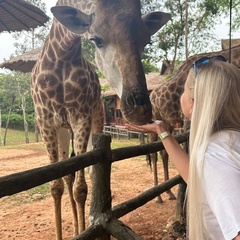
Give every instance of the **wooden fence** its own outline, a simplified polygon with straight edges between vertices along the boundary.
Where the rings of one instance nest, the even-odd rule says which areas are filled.
[[[181,176],[176,176],[165,182],[144,192],[138,196],[132,199],[113,207],[111,203],[111,192],[110,185],[111,166],[112,162],[123,160],[129,158],[147,154],[159,151],[163,149],[163,144],[160,142],[131,147],[120,148],[112,150],[110,149],[111,137],[109,134],[94,134],[93,139],[94,149],[91,151],[69,159],[69,160],[60,162],[46,166],[9,175],[0,178],[0,198],[6,196],[14,194],[43,184],[50,181],[72,173],[81,169],[92,165],[93,169],[92,174],[92,194],[90,208],[90,212],[91,226],[82,233],[71,240],[90,240],[94,239],[105,240],[110,240],[111,235],[117,239],[125,240],[126,239],[134,239],[139,240],[143,238],[137,235],[133,231],[117,219],[143,205],[165,191],[182,182]],[[175,136],[176,140],[180,143],[186,142],[188,138],[188,133]]]

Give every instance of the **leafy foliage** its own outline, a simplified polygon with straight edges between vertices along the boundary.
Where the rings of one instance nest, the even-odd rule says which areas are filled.
[[[154,57],[155,59],[162,60],[171,61],[174,69],[176,59],[177,60],[185,60],[185,52],[188,52],[188,55],[192,55],[199,53],[220,50],[220,40],[214,34],[212,30],[216,25],[221,23],[221,19],[229,15],[229,0],[167,0],[163,1],[151,0],[141,0],[142,4],[143,12],[157,11],[159,10],[171,13],[171,19],[152,39],[152,45],[147,48],[152,54],[157,53]],[[233,30],[239,28],[240,23],[239,18],[240,18],[239,9],[240,0],[236,0],[233,6],[234,20]],[[188,41],[188,45],[186,47],[185,43],[186,37]],[[152,49],[159,49],[156,51],[150,49]]]
[[[0,103],[1,115],[1,124],[3,127],[7,125],[6,124],[8,116],[8,112],[12,105],[12,112],[10,118],[9,127],[16,129],[23,129],[23,115],[22,102],[22,98],[21,94],[25,96],[26,102],[26,111],[28,124],[30,129],[34,129],[34,113],[33,104],[30,92],[30,74],[26,74],[14,72],[10,74],[0,74],[0,97],[1,105]],[[12,103],[14,102],[13,107]]]
[[[88,40],[89,39],[84,39],[83,37],[82,42],[82,50],[84,55],[88,61],[93,62],[91,63],[95,63],[95,47],[94,43]]]

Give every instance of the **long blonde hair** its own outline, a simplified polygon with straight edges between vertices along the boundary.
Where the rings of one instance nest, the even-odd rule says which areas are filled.
[[[208,235],[205,231],[203,226],[202,211],[202,198],[203,190],[201,184],[201,178],[203,174],[202,170],[204,163],[204,158],[209,139],[213,133],[226,129],[233,129],[240,130],[240,73],[239,69],[229,63],[218,61],[210,61],[199,69],[196,79],[193,69],[190,70],[187,82],[188,86],[193,93],[194,105],[191,119],[190,142],[189,148],[190,152],[190,161],[187,196],[188,222],[189,240],[198,240],[209,239]]]

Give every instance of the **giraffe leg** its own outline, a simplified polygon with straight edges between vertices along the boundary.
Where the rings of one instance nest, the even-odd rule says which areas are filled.
[[[169,178],[169,174],[168,161],[168,155],[166,151],[165,150],[161,150],[163,151],[160,151],[160,154],[162,159],[164,171],[164,178],[166,182]],[[167,190],[166,193],[168,194],[169,198],[169,200],[175,200],[176,198],[174,194],[173,194],[171,190]]]
[[[70,196],[70,201],[72,209],[73,217],[74,234],[74,236],[75,236],[79,234],[78,222],[77,211],[76,203],[73,196],[73,185],[75,177],[75,174],[71,174],[64,177],[64,178],[68,188],[69,198]]]
[[[58,162],[59,158],[58,146],[57,129],[55,129],[53,124],[50,124],[51,121],[49,121],[49,125],[43,125],[41,119],[39,119],[39,125],[41,132],[42,138],[47,149],[48,156],[51,164],[54,163]],[[61,201],[64,190],[64,186],[63,181],[62,179],[57,179],[52,181],[51,182],[50,186],[51,190],[51,194],[53,198],[54,202],[55,221],[56,227],[56,239],[58,240],[62,240],[62,226],[61,205]]]
[[[81,170],[77,172],[76,173],[73,189],[74,198],[76,202],[77,206],[77,210],[79,219],[79,231],[81,232],[85,230],[85,204],[88,191],[87,185],[85,180],[85,176],[84,169]]]
[[[95,105],[94,109],[92,110],[92,114],[91,119],[85,118],[87,119],[75,119],[75,122],[71,122],[71,126],[73,126],[74,138],[75,141],[74,144],[77,156],[78,155],[84,152],[86,152],[89,141],[91,144],[91,129],[93,133],[98,132],[102,132],[103,128],[103,114],[102,105],[99,100]],[[77,207],[79,230],[81,232],[85,230],[85,204],[87,196],[88,189],[85,178],[85,173],[84,169],[83,169],[75,173],[75,178],[73,186],[73,194]]]
[[[92,136],[93,133],[102,133],[103,131],[103,125],[104,121],[103,112],[103,107],[101,101],[97,102],[93,110],[92,121],[91,131],[88,143],[87,150],[90,151],[93,149]],[[92,182],[92,166],[89,166],[88,169],[87,168],[91,180]]]
[[[80,233],[85,230],[85,204],[87,196],[88,190],[85,178],[85,169],[81,169],[81,170],[76,172],[74,181],[73,186],[73,196],[76,203],[78,219],[78,228]],[[74,140],[74,145],[76,153],[76,155],[79,155],[85,152],[86,152],[89,138],[91,130],[91,119],[87,118],[88,119],[81,119],[80,117],[76,119],[72,119],[71,126],[73,126]]]
[[[149,156],[151,156],[151,163],[153,168],[154,182],[154,186],[157,186],[158,184],[158,178],[157,163],[157,153],[153,153]],[[160,195],[156,197],[156,203],[163,203],[163,201],[161,195]]]
[[[50,189],[51,187],[51,194],[53,198],[54,202],[55,221],[56,227],[56,239],[58,240],[62,240],[62,224],[61,205],[61,201],[64,190],[64,184],[62,179],[60,178],[61,179],[56,179],[52,181],[51,182]],[[56,146],[58,145],[57,142],[53,142],[51,146],[47,144],[47,149],[50,161],[50,163],[54,163],[58,161],[58,150]],[[54,139],[54,137],[51,138]],[[56,136],[55,139],[57,139]]]
[[[78,234],[79,232],[78,225],[77,210],[75,201],[73,195],[73,186],[75,175],[74,173],[64,177],[68,190],[70,200],[73,216],[73,223],[74,231],[73,229],[74,235],[74,236]],[[69,158],[69,149],[70,135],[69,130],[65,128],[61,128],[58,132],[59,152],[59,159],[64,160]]]
[[[51,193],[54,200],[55,219],[56,227],[56,239],[58,240],[62,240],[62,224],[61,207],[61,199],[63,194],[64,188],[63,180],[62,179],[58,179],[51,182]]]
[[[157,153],[154,153],[150,154],[150,163],[153,169],[154,182],[154,186],[157,186],[158,184],[158,177],[157,164],[158,158]],[[148,133],[149,143],[154,142],[158,140],[158,138],[157,134],[151,134],[153,133],[149,134]],[[161,197],[161,195],[160,195],[156,197],[156,202],[159,203],[163,203],[163,201]]]

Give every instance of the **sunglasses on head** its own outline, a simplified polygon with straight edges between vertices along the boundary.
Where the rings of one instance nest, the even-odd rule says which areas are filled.
[[[216,55],[218,56],[208,57],[203,57],[199,59],[192,64],[192,65],[193,70],[194,68],[195,76],[197,76],[199,68],[200,67],[203,65],[204,65],[211,61],[221,61],[226,62],[226,59],[221,55]]]

